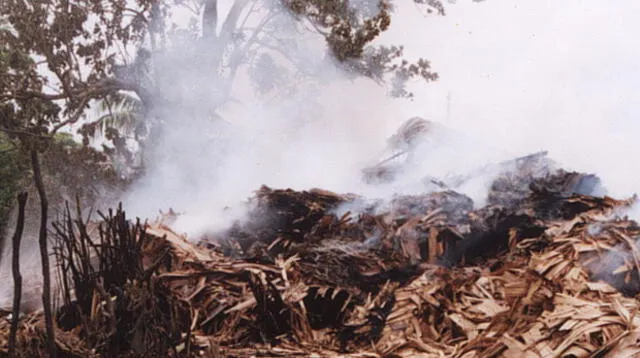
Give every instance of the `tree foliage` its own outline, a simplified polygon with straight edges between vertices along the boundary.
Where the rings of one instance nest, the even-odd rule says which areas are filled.
[[[376,46],[372,45],[375,39],[388,29],[391,23],[392,4],[386,0],[379,0],[373,11],[366,11],[368,7],[354,7],[352,2],[340,0],[284,0],[286,6],[297,16],[310,22],[315,30],[325,38],[330,51],[337,60],[351,70],[381,82],[386,75],[390,74],[394,76],[392,84],[394,85],[393,95],[409,97],[413,95],[404,89],[404,83],[411,78],[420,78],[428,82],[438,79],[437,73],[431,71],[430,63],[425,59],[419,59],[415,64],[403,59],[403,46]],[[440,14],[444,15],[444,8],[439,0],[423,1],[417,0],[416,3],[423,5],[429,13],[435,10]]]
[[[41,152],[57,147],[52,142],[53,135],[83,119],[91,118],[80,130],[87,146],[90,138],[100,136],[112,144],[103,150],[112,160],[130,167],[135,160],[126,141],[133,138],[142,148],[153,133],[152,126],[163,122],[156,109],[170,102],[184,102],[185,108],[194,103],[210,103],[210,112],[205,114],[214,118],[217,107],[233,99],[231,90],[240,68],[246,67],[258,92],[286,91],[285,80],[290,74],[264,76],[266,72],[283,70],[277,60],[284,60],[300,76],[305,76],[303,63],[309,59],[291,56],[287,48],[297,44],[286,28],[292,24],[300,31],[311,31],[325,39],[328,54],[355,76],[364,76],[391,86],[391,93],[398,96],[412,96],[405,88],[406,81],[413,78],[432,81],[438,78],[424,58],[412,63],[404,59],[402,46],[375,46],[375,40],[391,26],[392,0],[235,0],[223,18],[217,0],[134,0],[43,1],[2,0],[3,17],[0,27],[0,130],[7,135],[6,141],[17,144],[24,151],[35,150]],[[182,53],[199,79],[188,92],[192,98],[177,97],[179,77],[193,75],[178,67],[170,56],[173,51]],[[171,25],[171,12],[179,8],[189,9],[194,21],[190,27],[181,29]],[[428,12],[444,14],[444,8],[438,0],[413,0]],[[92,118],[90,108],[91,103],[97,103],[101,114]]]
[[[7,132],[18,132],[28,129],[34,134],[53,133],[67,125],[76,122],[84,115],[90,100],[101,97],[118,90],[132,88],[134,84],[115,80],[112,74],[112,66],[116,58],[116,47],[139,41],[145,32],[145,14],[150,6],[150,1],[138,1],[136,10],[126,8],[123,1],[86,1],[80,2],[58,1],[35,1],[3,0],[3,7],[13,31],[1,31],[2,54],[0,92],[0,102],[3,108],[2,127]]]
[[[401,47],[391,49],[375,48],[370,45],[391,23],[391,4],[384,0],[379,1],[372,11],[360,11],[348,0],[281,0],[276,7],[272,1],[246,0],[234,1],[226,19],[218,19],[218,2],[214,0],[159,2],[144,0],[129,2],[110,0],[93,0],[80,2],[3,0],[3,9],[12,30],[0,32],[0,39],[3,44],[0,71],[3,75],[0,84],[0,101],[3,111],[2,123],[5,131],[18,131],[31,127],[44,129],[43,122],[51,126],[46,128],[53,132],[80,119],[92,99],[101,99],[120,90],[133,90],[147,106],[152,105],[153,93],[151,86],[141,83],[140,65],[147,65],[149,51],[139,51],[132,65],[123,65],[127,59],[126,53],[129,47],[151,47],[150,51],[161,49],[160,44],[171,30],[166,27],[167,15],[172,7],[183,6],[192,8],[195,14],[201,16],[201,23],[191,35],[210,42],[194,51],[205,52],[204,65],[214,74],[224,68],[232,79],[241,63],[256,52],[253,48],[262,46],[277,49],[277,44],[266,40],[274,34],[268,30],[282,5],[300,20],[310,23],[317,32],[325,37],[329,51],[340,62],[360,62],[351,66],[367,76],[378,77],[382,71],[400,72],[402,76],[419,76],[428,80],[436,79],[436,75],[430,72],[428,62],[423,60],[413,64],[403,61],[392,65],[393,60],[402,58]],[[442,5],[437,1],[415,1],[443,13]],[[249,28],[246,21],[256,13],[259,20]]]
[[[108,193],[116,193],[127,185],[128,181],[119,176],[112,164],[111,158],[108,154],[88,146],[83,146],[66,133],[57,133],[49,143],[46,151],[42,153],[42,170],[45,184],[52,206],[58,207],[68,200],[73,200],[77,194],[89,206],[102,202],[107,202],[111,198],[104,197]],[[0,236],[10,218],[11,210],[15,203],[16,195],[23,189],[35,196],[35,188],[30,183],[33,179],[29,164],[30,159],[17,140],[12,140],[5,134],[0,132],[0,201]]]
[[[9,220],[10,210],[14,205],[17,194],[24,183],[25,177],[28,167],[25,165],[26,161],[22,154],[18,149],[17,145],[8,138],[6,134],[0,133],[0,181],[2,184],[0,187],[0,236],[2,235],[8,221]]]

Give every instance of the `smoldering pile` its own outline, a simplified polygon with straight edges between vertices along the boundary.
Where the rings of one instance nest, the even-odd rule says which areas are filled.
[[[555,170],[534,173],[532,163],[539,155],[519,162],[493,182],[487,205],[476,209],[469,198],[450,189],[416,196],[399,196],[386,206],[360,204],[361,198],[316,189],[307,191],[277,190],[262,186],[254,198],[255,208],[248,221],[236,224],[231,230],[193,244],[161,222],[146,225],[127,222],[122,211],[109,214],[93,232],[69,215],[57,228],[59,260],[67,293],[57,314],[57,341],[59,352],[72,356],[173,356],[248,357],[252,356],[379,357],[540,357],[639,356],[640,323],[638,294],[640,290],[640,251],[636,241],[640,226],[618,214],[634,203],[634,199],[620,200],[594,195],[599,180],[591,175]],[[18,345],[24,355],[39,355],[44,348],[42,316],[32,312],[21,319]],[[0,318],[0,348],[6,352],[10,320]],[[356,213],[344,210],[350,207],[364,207]]]

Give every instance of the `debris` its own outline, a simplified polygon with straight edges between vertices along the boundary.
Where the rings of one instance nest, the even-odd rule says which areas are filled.
[[[336,209],[359,199],[353,195],[342,195],[317,189],[306,191],[276,190],[263,186],[256,194],[250,220],[237,223],[228,231],[194,244],[161,223],[135,225],[125,220],[122,210],[104,216],[99,230],[89,231],[68,212],[65,221],[56,225],[61,268],[67,275],[65,300],[59,309],[56,342],[60,351],[72,356],[141,356],[152,353],[164,356],[246,357],[251,356],[288,357],[570,357],[638,355],[640,277],[640,227],[636,222],[615,216],[617,210],[633,204],[634,199],[618,200],[594,194],[599,182],[594,176],[555,170],[533,175],[525,165],[493,182],[488,206],[475,209],[470,199],[451,190],[415,196],[399,196],[383,207],[338,215]],[[44,346],[43,317],[34,311],[20,319],[17,346],[24,356],[40,354]],[[0,350],[6,353],[10,319],[0,318]]]

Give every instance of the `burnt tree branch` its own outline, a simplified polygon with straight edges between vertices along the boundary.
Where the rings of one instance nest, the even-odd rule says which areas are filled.
[[[56,349],[54,333],[51,300],[51,293],[50,270],[48,250],[47,239],[47,229],[48,203],[42,176],[38,153],[34,148],[31,152],[31,162],[36,186],[40,200],[41,213],[41,217],[39,235],[39,242],[41,258],[43,281],[43,290],[42,299],[45,316],[45,320],[47,335],[47,345],[50,356],[56,358]]]
[[[16,337],[19,319],[22,290],[22,279],[20,271],[20,264],[19,260],[21,240],[24,227],[25,213],[25,208],[28,194],[25,191],[17,195],[18,205],[18,215],[16,227],[12,240],[12,272],[14,284],[14,292],[12,314],[12,319],[8,347],[8,353],[9,357],[15,357],[15,351]]]
[[[215,39],[217,35],[217,24],[218,20],[217,7],[217,0],[207,0],[204,5],[202,21],[203,37],[207,39]]]

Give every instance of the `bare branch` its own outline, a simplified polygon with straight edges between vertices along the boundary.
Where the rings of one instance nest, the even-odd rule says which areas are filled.
[[[68,119],[54,126],[53,131],[52,129],[51,133],[54,134],[59,130],[64,127],[70,124],[76,123],[82,116],[84,114],[84,110],[85,108],[88,104],[91,99],[92,98],[87,96],[83,98],[81,103],[76,110],[76,112]]]

